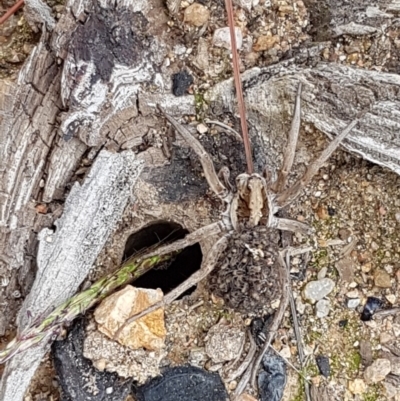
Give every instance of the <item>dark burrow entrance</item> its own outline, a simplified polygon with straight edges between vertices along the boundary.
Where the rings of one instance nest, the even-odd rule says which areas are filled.
[[[165,294],[175,288],[195,272],[200,269],[202,258],[201,246],[196,244],[186,248],[166,267],[152,269],[141,277],[133,282],[134,287],[149,288],[155,289],[160,287]],[[138,252],[161,242],[165,244],[184,238],[188,231],[178,224],[173,222],[163,221],[159,221],[149,225],[129,236],[125,246],[124,259],[128,258]],[[193,287],[182,294],[180,298],[193,292],[196,287]]]

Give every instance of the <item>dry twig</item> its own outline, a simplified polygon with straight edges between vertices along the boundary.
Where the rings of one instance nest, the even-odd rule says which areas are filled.
[[[234,77],[237,98],[240,118],[242,130],[243,139],[245,150],[248,174],[252,174],[254,171],[252,156],[251,144],[249,139],[247,122],[246,117],[246,113],[241,82],[240,73],[238,54],[237,50],[235,30],[233,12],[232,0],[225,0],[225,3],[228,16],[228,23],[230,31],[232,54]]]
[[[0,17],[0,25],[7,21],[8,19],[22,7],[24,3],[24,0],[20,0],[10,8],[5,14]]]

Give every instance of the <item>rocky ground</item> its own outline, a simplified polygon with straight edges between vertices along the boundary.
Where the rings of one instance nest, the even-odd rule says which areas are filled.
[[[306,379],[313,387],[314,400],[353,400],[357,401],[400,400],[400,315],[394,312],[366,321],[361,321],[361,314],[369,297],[380,299],[379,309],[390,309],[399,306],[400,270],[399,258],[400,250],[400,176],[339,149],[319,172],[302,196],[287,211],[288,216],[307,223],[315,229],[315,233],[308,237],[297,235],[293,237],[293,247],[311,245],[313,249],[308,258],[294,257],[291,261],[292,288],[306,357],[305,366],[300,368],[292,318],[288,310],[273,345],[275,350],[300,370],[302,375],[288,367],[288,380],[283,399],[289,401],[305,400],[304,383]],[[235,12],[242,71],[255,66],[267,66],[290,56],[299,48],[313,42],[328,41],[321,53],[322,60],[397,73],[397,53],[400,46],[397,24],[382,25],[382,29],[355,35],[340,33],[335,37],[327,31],[328,24],[312,1],[253,1],[239,0]],[[246,330],[254,316],[251,312],[232,310],[224,299],[211,293],[206,281],[193,296],[176,302],[166,309],[166,325],[167,333],[165,355],[156,358],[178,365],[187,363],[220,373],[230,393],[235,390],[239,379],[228,379],[250,347]],[[188,67],[195,79],[189,90],[199,94],[232,74],[224,5],[223,1],[195,3],[184,1],[167,1],[170,11],[168,24],[171,34],[180,38],[166,62]],[[2,76],[15,79],[19,67],[29,53],[37,38],[19,13],[0,28],[0,63]],[[42,363],[25,401],[59,400],[58,383],[50,357]],[[302,126],[297,153],[318,155],[329,141],[310,126]],[[124,354],[116,344],[110,351],[111,364],[120,375],[131,355]],[[92,321],[88,328],[87,355],[91,354],[91,341],[100,343]],[[141,381],[147,378],[135,376],[146,367],[140,365],[130,375]],[[159,367],[148,363],[149,374],[156,374]],[[276,299],[271,299],[267,310],[277,309]],[[62,12],[62,5],[51,4],[56,13]],[[201,117],[208,112],[199,102]]]

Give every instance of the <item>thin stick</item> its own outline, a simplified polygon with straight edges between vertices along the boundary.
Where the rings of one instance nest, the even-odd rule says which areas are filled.
[[[243,361],[235,371],[231,372],[229,376],[228,377],[227,381],[232,381],[243,374],[252,361],[256,352],[257,348],[257,346],[251,333],[249,331],[248,334],[250,343],[250,347],[248,352],[244,360]]]
[[[20,0],[10,8],[4,15],[0,17],[0,25],[7,21],[11,16],[23,6],[24,2],[24,0]]]
[[[254,168],[252,159],[252,155],[251,144],[249,139],[247,122],[246,117],[246,113],[243,95],[240,75],[239,62],[238,58],[236,40],[234,22],[232,0],[225,0],[225,2],[228,18],[228,23],[230,31],[232,53],[232,57],[234,77],[239,113],[241,122],[242,132],[245,150],[248,174],[252,174],[254,172]]]
[[[290,273],[290,259],[291,255],[289,251],[286,254],[286,268],[288,272],[289,282],[288,290],[289,292],[289,300],[290,306],[293,322],[295,335],[297,343],[297,347],[299,355],[300,364],[302,369],[304,368],[304,364],[305,358],[304,350],[302,344],[302,338],[296,310],[295,303],[291,286]],[[308,380],[304,377],[305,392],[307,401],[311,401],[310,388]]]
[[[271,350],[278,356],[291,368],[308,383],[309,383],[309,381],[305,375],[291,363],[288,359],[284,357],[271,345],[270,345],[269,349]]]

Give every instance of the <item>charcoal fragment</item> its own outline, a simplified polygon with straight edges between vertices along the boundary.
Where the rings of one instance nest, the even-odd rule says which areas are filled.
[[[368,321],[372,319],[374,313],[381,309],[383,305],[383,301],[378,298],[374,297],[369,297],[368,296],[367,301],[361,314],[361,320],[364,321]]]
[[[175,96],[182,96],[186,94],[187,94],[189,87],[193,84],[194,80],[192,76],[185,70],[184,70],[177,73],[172,76],[173,85],[172,87],[172,91]]]
[[[282,357],[272,352],[267,352],[264,356],[262,362],[263,368],[259,374],[258,379],[259,395],[260,401],[281,401],[286,383],[286,364]]]
[[[328,357],[322,355],[318,355],[317,357],[316,355],[316,362],[319,370],[322,375],[327,378],[328,377],[330,376],[330,372],[331,372],[330,368],[330,364],[329,359]]]
[[[229,399],[228,395],[219,374],[215,373],[211,373],[199,368],[191,366],[181,366],[179,367],[167,368],[163,371],[163,375],[152,379],[144,385],[133,389],[133,393],[137,401],[201,401],[205,400],[210,401],[225,401]]]

